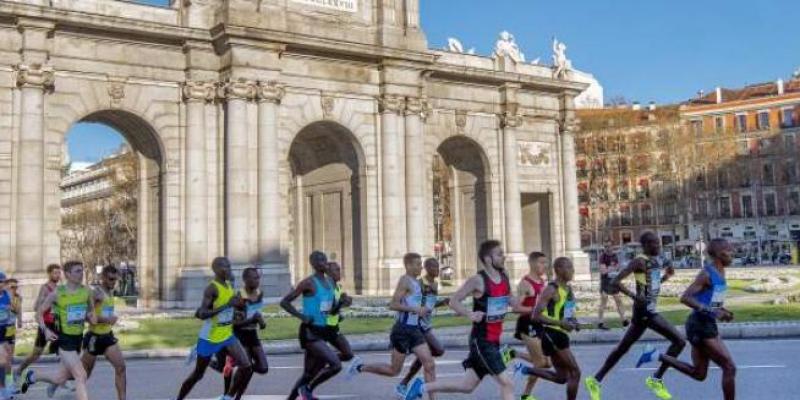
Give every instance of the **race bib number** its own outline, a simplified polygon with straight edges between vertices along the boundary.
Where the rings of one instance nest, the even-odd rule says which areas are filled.
[[[256,316],[256,314],[260,313],[262,308],[263,308],[263,303],[261,302],[257,302],[259,303],[248,304],[246,310],[246,319],[250,319]]]
[[[718,286],[715,286],[713,292],[710,304],[711,308],[721,308],[723,305],[725,300],[727,289],[726,285],[722,285]]]
[[[111,318],[114,314],[115,309],[113,305],[105,305],[104,307],[103,305],[101,312],[101,316],[104,318]]]
[[[230,325],[232,322],[234,314],[234,309],[231,307],[229,307],[217,314],[217,323],[222,326],[225,325]]]
[[[486,316],[487,322],[497,322],[503,320],[508,308],[509,303],[509,299],[506,295],[502,297],[489,297],[487,303],[487,314]]]
[[[654,296],[656,296],[659,294],[661,285],[661,273],[660,269],[653,269],[650,273],[651,290]]]
[[[329,315],[332,308],[333,302],[331,301],[321,301],[320,304],[320,312],[323,316],[327,317]]]
[[[438,297],[434,295],[429,295],[425,297],[425,307],[429,309],[430,310],[434,310],[436,306],[437,300],[438,302]]]
[[[66,312],[67,316],[67,324],[84,324],[87,312],[87,305],[82,304],[80,305],[71,305],[67,306]]]
[[[575,301],[573,300],[568,300],[565,302],[564,309],[564,319],[570,320],[571,319],[575,319],[577,306]]]

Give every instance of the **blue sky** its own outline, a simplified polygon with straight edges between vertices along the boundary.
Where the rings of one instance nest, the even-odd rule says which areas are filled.
[[[683,101],[702,89],[709,91],[716,86],[735,87],[789,76],[800,64],[800,42],[797,38],[797,0],[575,0],[571,1],[539,0],[421,0],[421,20],[431,48],[441,48],[450,36],[459,38],[466,48],[475,47],[479,54],[489,54],[500,31],[505,29],[513,33],[528,59],[541,58],[542,62],[550,62],[550,42],[553,34],[568,45],[568,54],[576,68],[595,74],[604,86],[606,99],[620,95],[632,101],[666,103]],[[72,160],[93,161],[115,149],[122,139],[93,124],[76,126],[68,138]],[[163,5],[167,0],[141,0]]]

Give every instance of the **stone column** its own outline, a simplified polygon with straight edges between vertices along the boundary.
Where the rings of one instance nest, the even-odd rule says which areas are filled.
[[[257,91],[257,86],[254,81],[240,80],[227,82],[224,87],[224,93],[227,101],[226,106],[225,153],[226,160],[225,173],[225,221],[226,253],[233,264],[245,264],[251,261],[249,238],[250,203],[249,168],[247,155],[249,148],[247,126],[247,102],[255,98]]]
[[[274,82],[260,83],[258,94],[259,98],[258,115],[258,251],[259,261],[266,263],[280,262],[281,205],[279,176],[278,121],[278,105],[284,94],[283,87]]]
[[[16,248],[15,271],[26,273],[40,273],[45,263],[44,257],[45,197],[44,179],[45,173],[44,117],[44,93],[54,85],[54,74],[50,68],[35,64],[27,65],[17,65],[16,76],[21,98],[21,114],[17,160],[17,185]]]
[[[506,252],[511,254],[524,252],[523,243],[522,225],[521,198],[519,188],[519,180],[517,167],[518,159],[517,154],[518,152],[517,147],[516,130],[522,123],[522,117],[513,112],[506,112],[501,118],[503,129],[503,154],[504,176],[505,222],[505,236]]]
[[[401,259],[407,248],[406,243],[405,200],[403,193],[405,189],[405,182],[401,159],[404,155],[403,133],[398,130],[400,118],[405,108],[405,102],[403,96],[385,95],[380,99],[381,113],[382,196],[383,258],[386,267],[392,268],[397,266],[397,261]],[[390,272],[389,281],[394,280],[394,275]]]
[[[186,125],[185,198],[186,218],[185,232],[186,244],[185,251],[187,264],[191,267],[198,267],[207,266],[209,262],[207,258],[208,238],[208,189],[207,182],[205,105],[207,101],[213,101],[215,94],[215,87],[213,83],[192,81],[184,84],[183,94],[186,105]]]
[[[426,198],[426,171],[424,147],[423,115],[426,105],[425,100],[418,98],[408,98],[405,113],[405,173],[406,203],[406,227],[408,251],[425,254],[432,250],[425,247],[425,238],[426,226],[425,222]]]
[[[574,96],[566,95],[561,98],[561,114],[559,122],[559,136],[561,151],[561,163],[560,167],[563,192],[562,204],[564,239],[564,247],[568,256],[573,260],[576,281],[587,281],[591,279],[590,270],[590,262],[587,254],[583,252],[580,246],[580,237],[578,199],[575,154],[575,142],[573,133],[577,127],[577,121],[574,114]]]

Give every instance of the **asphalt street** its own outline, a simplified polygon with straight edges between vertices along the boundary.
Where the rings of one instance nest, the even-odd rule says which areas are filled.
[[[727,342],[738,365],[737,386],[737,400],[800,400],[800,339],[780,340],[743,340]],[[129,400],[168,400],[174,398],[180,384],[190,370],[181,359],[131,361],[128,365]],[[302,355],[270,357],[270,372],[265,376],[255,376],[249,388],[246,400],[262,400],[285,399],[291,386],[301,372]],[[322,399],[393,399],[393,388],[397,380],[362,374],[349,381],[340,375],[319,388],[316,394]],[[633,368],[639,349],[635,346],[633,351],[624,358],[605,380],[604,399],[616,400],[629,399],[655,399],[644,385],[644,380],[652,370]],[[714,368],[705,382],[696,382],[674,371],[668,372],[665,379],[676,400],[700,400],[721,399],[720,371]],[[112,371],[106,362],[100,362],[89,382],[91,400],[116,400]],[[585,376],[596,371],[613,345],[580,345],[573,348]],[[453,349],[437,361],[438,379],[457,379],[462,373],[461,360],[467,355],[463,349]],[[203,381],[197,385],[189,399],[217,400],[219,396],[222,384],[221,376],[210,370]],[[437,399],[497,399],[497,389],[492,381],[484,381],[473,395],[439,395]],[[561,399],[565,397],[563,387],[542,381],[535,392],[539,399]],[[31,400],[46,399],[44,384],[38,384],[20,399]],[[388,352],[360,354],[367,362],[388,361]],[[60,389],[55,399],[73,399],[74,395],[68,391]],[[588,399],[588,395],[582,388],[578,399]],[[51,368],[55,364],[46,364],[36,368]],[[688,346],[681,358],[689,357]],[[657,343],[659,347],[666,348],[666,343]],[[521,389],[521,381],[516,388]]]

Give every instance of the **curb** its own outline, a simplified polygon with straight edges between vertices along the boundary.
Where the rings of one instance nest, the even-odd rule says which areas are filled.
[[[800,337],[800,322],[788,321],[779,322],[719,324],[719,331],[724,339],[766,339],[795,338]],[[625,329],[614,329],[607,331],[593,329],[571,333],[572,344],[605,344],[619,342],[625,333]],[[176,349],[142,350],[124,351],[125,360],[153,360],[183,358],[187,356],[187,349]],[[368,337],[374,335],[361,335],[351,338],[350,344],[354,352],[388,351],[390,347],[387,338]],[[264,342],[265,351],[269,355],[289,355],[303,353],[296,339]],[[447,348],[462,349],[468,347],[468,335],[448,333],[439,337],[441,344]],[[513,338],[513,332],[505,331],[501,340],[501,344],[514,345],[520,345],[519,341]],[[664,339],[657,334],[649,330],[642,337],[642,341],[657,341]],[[52,363],[58,361],[55,355],[45,355],[38,361],[42,363]],[[684,332],[683,326],[677,326],[678,332]],[[21,361],[17,356],[14,361]]]

